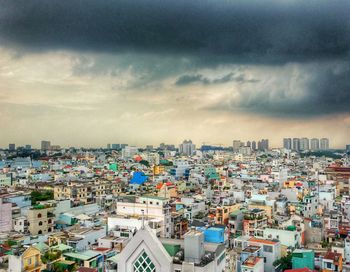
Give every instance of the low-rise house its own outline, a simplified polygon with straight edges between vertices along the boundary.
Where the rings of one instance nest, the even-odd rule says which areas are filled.
[[[26,271],[35,272],[39,272],[44,268],[41,259],[41,254],[40,250],[34,247],[30,246],[31,247],[18,249],[13,250],[13,254],[9,256],[9,272],[21,272]]]

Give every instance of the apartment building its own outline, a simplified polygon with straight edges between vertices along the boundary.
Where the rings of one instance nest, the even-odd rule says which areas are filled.
[[[117,215],[129,216],[134,217],[140,217],[144,216],[147,220],[150,219],[159,219],[161,226],[161,237],[171,237],[171,212],[170,214],[171,207],[169,204],[169,199],[161,197],[151,196],[141,196],[139,197],[121,197],[117,200],[116,205],[116,211]]]
[[[38,235],[50,233],[54,230],[54,220],[55,216],[53,212],[55,205],[56,204],[47,204],[43,205],[39,204],[34,206],[28,210],[27,217],[28,225],[28,229],[31,235]]]

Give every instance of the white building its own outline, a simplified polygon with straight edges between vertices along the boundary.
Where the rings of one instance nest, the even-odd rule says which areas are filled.
[[[327,138],[321,138],[320,141],[320,149],[323,150],[328,150],[329,148],[329,139]]]
[[[131,271],[140,272],[148,271],[153,272],[205,272],[224,271],[225,267],[225,261],[226,253],[224,244],[205,243],[203,233],[194,229],[185,234],[184,239],[158,239],[146,224],[135,235],[119,255],[118,264],[118,272],[127,272]],[[165,245],[179,249],[172,257],[165,249]]]
[[[173,266],[172,259],[163,246],[159,240],[154,234],[148,226],[144,226],[143,228],[139,230],[119,255],[118,264],[118,272],[127,272],[131,271],[140,272],[148,271],[153,272],[165,272],[174,271]]]
[[[310,149],[309,143],[309,139],[304,137],[305,138],[301,138],[300,141],[300,150],[305,151]]]
[[[125,159],[130,159],[134,157],[134,156],[138,154],[138,148],[134,146],[127,146],[122,149],[122,158]]]
[[[192,142],[191,140],[184,140],[182,144],[179,145],[179,153],[183,154],[184,155],[190,156],[193,155],[194,152],[196,147],[195,146]]]
[[[144,196],[130,200],[125,199],[121,201],[117,201],[116,206],[116,211],[117,215],[136,217],[140,217],[144,215],[147,220],[158,219],[159,221],[161,231],[160,234],[161,237],[171,237],[171,221],[170,206],[168,206],[169,201],[167,198],[150,196]]]
[[[320,149],[320,143],[319,139],[315,138],[312,138],[310,141],[310,148],[312,151],[316,151]]]

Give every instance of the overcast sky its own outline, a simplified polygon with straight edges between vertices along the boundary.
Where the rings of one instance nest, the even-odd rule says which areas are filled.
[[[108,143],[127,143],[137,145],[168,143],[177,144],[190,137],[198,146],[203,143],[230,145],[233,139],[250,140],[269,138],[273,146],[281,146],[283,137],[330,137],[332,147],[342,147],[350,141],[350,0],[153,0],[50,0],[0,0],[0,121],[3,125],[0,134],[0,146],[6,146],[10,143],[39,145],[40,140],[47,139],[63,146],[104,146]]]

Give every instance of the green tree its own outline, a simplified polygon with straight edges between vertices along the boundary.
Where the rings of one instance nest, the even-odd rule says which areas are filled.
[[[279,267],[279,270],[282,271],[290,269],[292,269],[292,253],[288,253],[287,255],[275,261],[274,261],[273,265],[276,267]]]
[[[148,168],[150,166],[149,162],[145,160],[141,160],[139,163],[146,166]]]
[[[34,205],[39,201],[53,200],[54,199],[54,195],[53,191],[40,191],[36,190],[31,192],[31,204]]]

